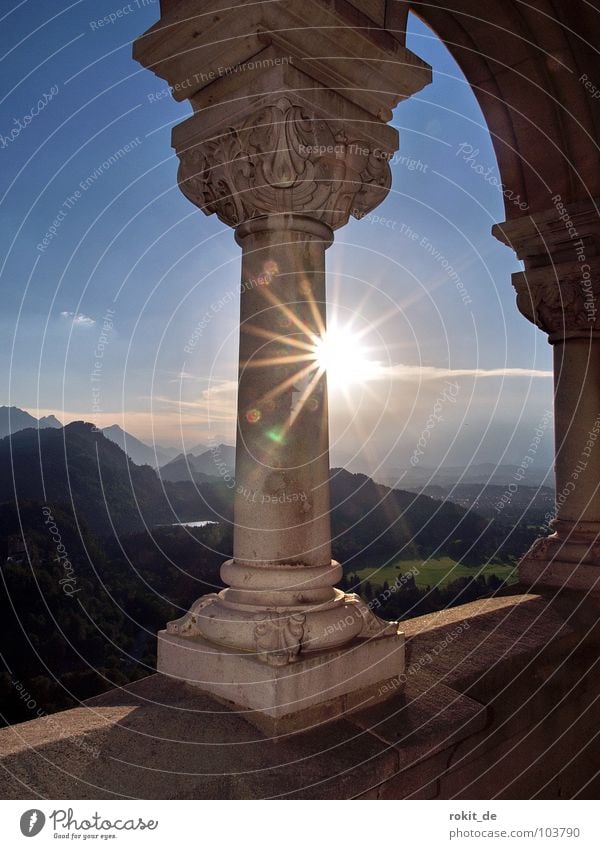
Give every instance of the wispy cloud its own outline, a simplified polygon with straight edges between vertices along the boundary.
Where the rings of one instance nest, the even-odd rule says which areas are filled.
[[[175,398],[163,396],[154,396],[152,400],[153,404],[173,409],[177,409],[181,415],[190,414],[195,416],[198,424],[204,424],[217,421],[224,422],[234,421],[236,417],[236,400],[238,384],[236,380],[222,380],[211,385],[199,393],[197,397],[191,399]]]
[[[188,372],[184,371],[175,372],[173,371],[166,371],[165,374],[172,376],[168,383],[180,383],[184,381],[198,381],[203,379],[198,376]]]
[[[62,311],[60,314],[62,318],[70,319],[74,326],[85,327],[91,327],[95,325],[96,321],[90,317],[82,313],[78,313],[67,311]]]
[[[454,369],[431,366],[415,366],[398,364],[391,366],[381,366],[379,372],[380,378],[389,378],[401,380],[414,381],[451,380],[461,377],[466,378],[471,377],[476,379],[497,378],[552,378],[553,374],[551,370],[546,370],[519,368],[506,368],[484,369],[480,368],[460,369]]]

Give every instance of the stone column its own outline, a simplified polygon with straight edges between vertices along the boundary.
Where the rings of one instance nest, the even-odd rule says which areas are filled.
[[[495,235],[514,248],[525,264],[525,272],[513,275],[519,310],[546,333],[554,349],[554,396],[556,512],[551,524],[553,533],[537,540],[519,564],[520,581],[530,586],[543,585],[600,592],[600,219],[593,204],[565,205],[557,195],[554,210],[542,214],[496,226]]]
[[[192,203],[232,227],[242,251],[242,268],[234,542],[233,558],[220,571],[227,589],[197,600],[186,615],[159,634],[158,669],[246,710],[248,718],[274,732],[307,726],[395,693],[404,663],[404,642],[396,623],[382,622],[358,596],[335,588],[342,568],[331,559],[327,398],[326,379],[316,360],[316,348],[326,329],[325,250],[351,215],[359,219],[384,200],[391,185],[390,160],[398,146],[398,132],[388,125],[394,104],[430,81],[430,69],[387,32],[358,27],[357,11],[345,19],[349,7],[308,0],[304,5],[285,1],[222,9],[211,19],[203,3],[202,26],[167,10],[158,26],[137,42],[134,53],[141,62],[169,80],[175,96],[188,97],[196,114],[173,129],[173,144],[179,158],[179,186]],[[241,63],[244,55],[253,59],[230,73],[216,75],[212,61],[227,66],[224,50]]]
[[[237,227],[236,238],[242,249],[242,277],[236,474],[234,560],[243,566],[245,589],[249,570],[263,571],[265,566],[278,565],[296,569],[298,562],[313,570],[330,572],[331,553],[329,511],[329,457],[326,379],[315,360],[316,341],[324,334],[326,323],[325,251],[334,237],[329,227],[314,219],[303,216],[276,216],[255,219]],[[314,600],[328,600],[323,589],[314,595]],[[306,601],[312,595],[306,586]],[[299,601],[290,597],[286,603]]]
[[[274,667],[296,661],[303,654],[349,643],[353,638],[396,635],[397,626],[380,621],[359,598],[334,589],[342,568],[331,560],[329,497],[328,427],[326,380],[315,359],[318,343],[325,333],[325,250],[333,240],[333,229],[345,223],[352,212],[359,218],[385,198],[390,184],[389,161],[397,144],[395,132],[383,124],[378,141],[349,135],[338,125],[284,95],[266,96],[239,121],[216,138],[204,139],[202,122],[197,117],[176,129],[174,140],[181,161],[179,177],[182,191],[201,208],[214,212],[234,229],[242,251],[241,311],[234,542],[234,558],[223,566],[222,577],[229,587],[217,595],[200,599],[187,616],[168,625],[169,634],[203,637],[215,643],[256,653],[260,659]]]

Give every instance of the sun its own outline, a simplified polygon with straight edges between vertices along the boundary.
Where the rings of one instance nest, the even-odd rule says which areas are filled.
[[[344,324],[334,316],[327,329],[318,305],[311,296],[306,299],[309,315],[302,318],[265,286],[260,292],[275,309],[275,323],[291,331],[283,333],[276,328],[265,327],[251,322],[245,324],[244,331],[266,340],[267,350],[243,363],[245,368],[276,368],[282,378],[254,400],[252,407],[245,411],[246,422],[254,426],[272,416],[275,411],[285,409],[290,403],[288,419],[265,432],[270,441],[284,443],[288,432],[305,408],[309,411],[319,409],[325,381],[330,392],[342,395],[347,403],[355,405],[357,400],[353,391],[356,387],[376,398],[368,383],[385,378],[386,368],[383,363],[372,358],[373,352],[381,349],[365,346],[365,337],[374,330],[373,324],[358,331],[352,320]]]
[[[314,355],[319,371],[327,373],[327,380],[330,390],[345,389],[353,385],[364,384],[377,378],[382,367],[377,361],[370,359],[368,350],[362,342],[362,334],[355,331],[349,326],[344,326],[334,322],[329,327],[315,345]]]

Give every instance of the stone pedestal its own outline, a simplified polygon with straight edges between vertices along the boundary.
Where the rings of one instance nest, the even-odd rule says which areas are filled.
[[[556,198],[556,210],[540,215],[496,226],[495,233],[505,243],[510,244],[525,263],[525,272],[513,275],[518,307],[525,316],[546,332],[554,350],[555,477],[556,485],[556,513],[551,525],[554,533],[537,540],[519,563],[519,580],[529,586],[548,586],[600,593],[600,219],[592,203],[566,207]]]
[[[223,8],[223,3],[204,3],[200,24],[177,14],[177,3],[135,45],[134,56],[169,82],[175,96],[188,98],[196,113],[173,130],[173,143],[180,161],[179,186],[192,203],[232,227],[242,251],[240,344],[233,558],[221,567],[226,590],[197,599],[187,614],[159,634],[159,670],[240,707],[255,724],[265,723],[277,733],[313,724],[395,691],[390,682],[404,670],[403,638],[396,623],[382,622],[361,598],[335,588],[342,569],[331,557],[327,391],[326,377],[317,360],[317,349],[326,332],[325,251],[350,216],[360,219],[386,197],[391,183],[390,160],[398,146],[398,132],[387,125],[394,105],[429,82],[430,70],[390,33],[360,29],[344,16],[349,9],[314,0],[301,4],[285,1]]]
[[[353,641],[335,650],[311,652],[302,655],[295,663],[274,667],[261,662],[256,655],[240,653],[197,637],[188,639],[161,630],[158,636],[158,670],[218,699],[226,705],[240,712],[245,719],[271,736],[279,736],[312,728],[356,710],[368,708],[398,692],[402,686],[400,676],[404,669],[404,639],[401,633],[380,639]]]

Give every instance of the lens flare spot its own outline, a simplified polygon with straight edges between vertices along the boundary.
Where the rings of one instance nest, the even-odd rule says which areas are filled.
[[[268,277],[272,277],[276,276],[279,272],[278,264],[274,260],[270,260],[265,262],[263,266],[263,270]]]
[[[251,424],[255,424],[259,422],[262,416],[261,412],[258,408],[254,408],[246,412],[246,418],[247,422]]]

